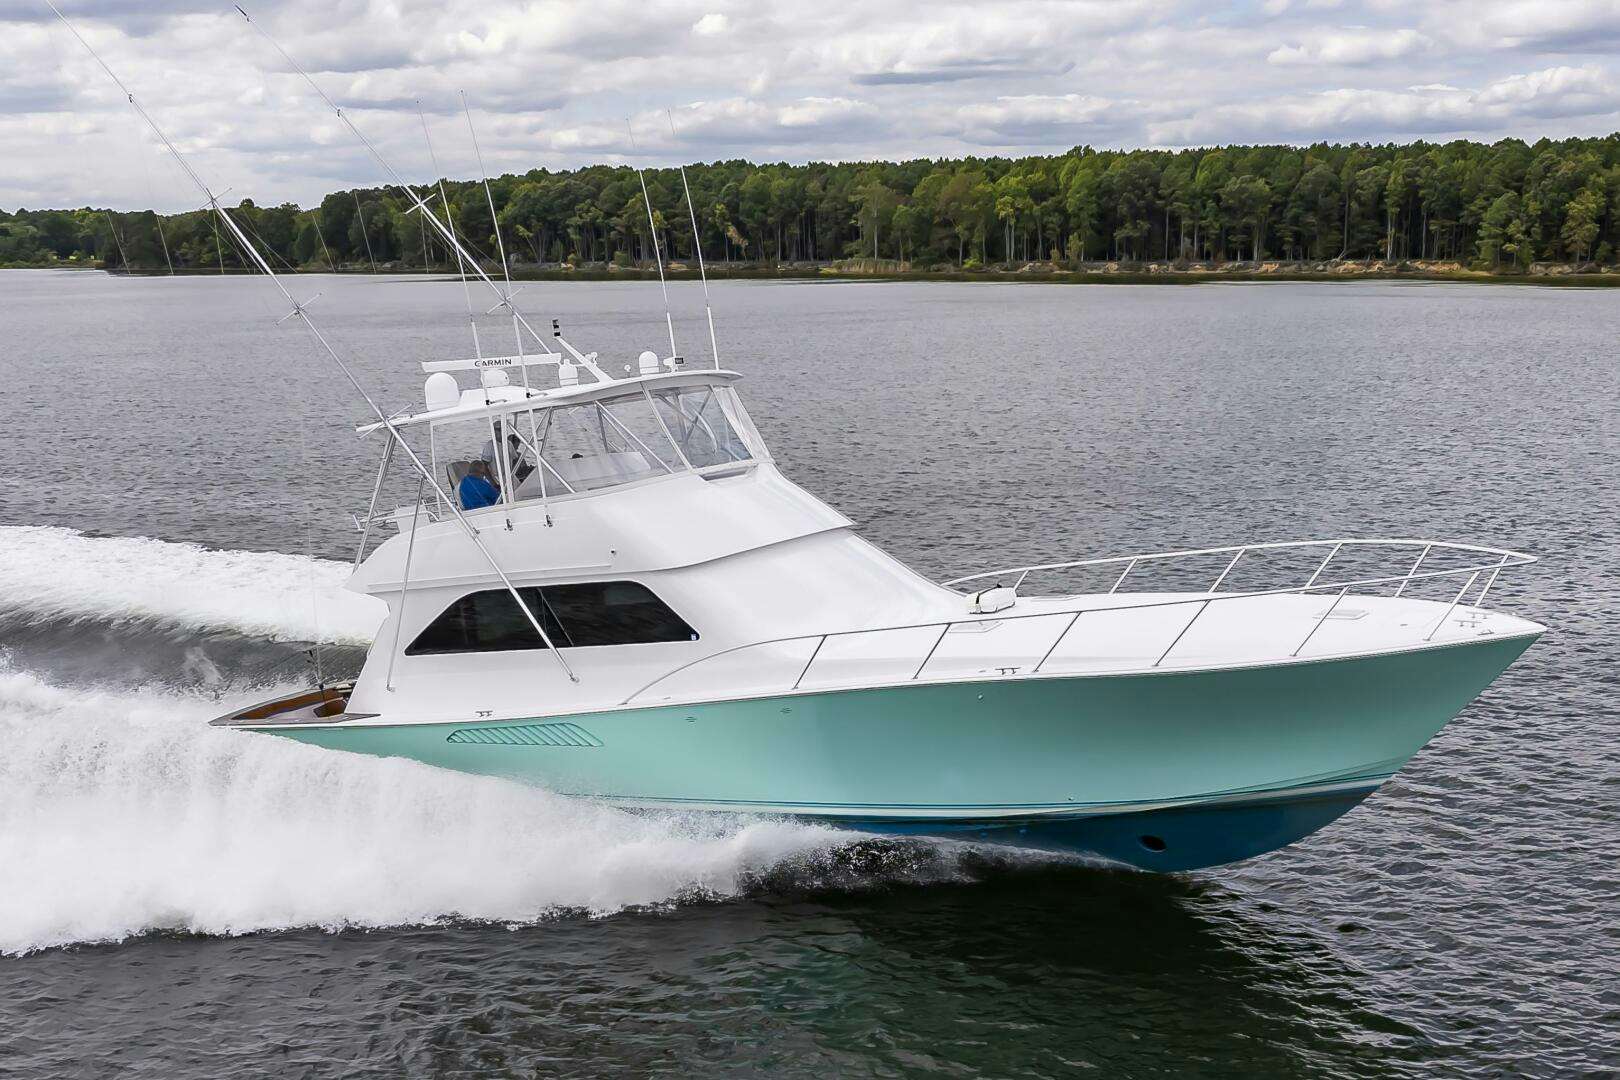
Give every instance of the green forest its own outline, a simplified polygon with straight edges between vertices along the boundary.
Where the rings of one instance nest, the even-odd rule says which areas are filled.
[[[1613,264],[1620,249],[1620,137],[1619,133],[1604,138],[1393,145],[1234,146],[1180,151],[1075,149],[1056,156],[790,165],[725,161],[686,168],[705,257],[711,263],[775,266],[870,258],[920,270],[973,270],[1043,263],[1059,270],[1104,262],[1250,264],[1262,261],[1428,260],[1505,273],[1527,270],[1534,262]],[[567,171],[538,170],[492,179],[490,188],[509,257],[517,264],[587,267],[651,265],[653,229],[667,259],[691,260],[694,234],[677,169],[649,169],[645,176],[654,210],[651,226],[633,168],[598,165]],[[243,261],[207,211],[167,215],[90,209],[0,211],[0,266],[90,265],[158,272],[242,267]],[[239,220],[266,248],[273,266],[291,269],[454,269],[453,258],[399,193],[376,188],[331,193],[316,207],[240,205]],[[448,201],[457,231],[485,258],[496,258],[494,219],[478,180],[446,180],[432,186],[434,211]]]

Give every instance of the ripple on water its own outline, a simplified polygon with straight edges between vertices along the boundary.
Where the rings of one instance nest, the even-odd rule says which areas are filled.
[[[1613,421],[1620,308],[1606,292],[1369,284],[1183,288],[903,285],[715,286],[725,354],[744,372],[751,410],[789,475],[854,517],[872,539],[933,576],[1053,557],[1321,535],[1427,535],[1525,548],[1547,559],[1492,591],[1498,603],[1549,624],[1549,634],[1387,787],[1337,824],[1294,848],[1227,869],[1166,879],[949,845],[860,839],[764,821],[723,825],[602,814],[501,784],[205,731],[220,702],[296,676],[301,637],[364,640],[331,567],[282,552],[352,557],[345,511],[364,506],[371,478],[343,424],[357,413],[291,338],[259,331],[255,282],[11,275],[1,296],[15,386],[52,386],[62,362],[92,360],[98,376],[70,404],[101,418],[98,438],[61,442],[69,400],[41,394],[0,429],[0,455],[21,462],[52,446],[68,497],[41,504],[29,489],[1,486],[0,532],[0,736],[0,943],[28,954],[0,959],[0,1062],[14,1075],[807,1074],[1382,1076],[1602,1075],[1620,1066],[1616,697],[1620,610],[1620,430]],[[414,361],[460,354],[456,285],[324,279],[326,322],[385,401],[415,399]],[[538,285],[526,296],[572,315],[593,348],[628,357],[663,330],[655,292],[635,285]],[[205,499],[176,479],[177,462],[216,460]],[[677,332],[707,335],[696,307],[678,310]],[[327,607],[307,608],[312,573]]]

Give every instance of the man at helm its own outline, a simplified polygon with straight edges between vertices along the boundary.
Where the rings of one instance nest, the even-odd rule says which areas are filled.
[[[500,489],[492,479],[489,464],[481,459],[472,462],[468,471],[458,484],[457,495],[463,509],[473,510],[496,504],[500,498]]]

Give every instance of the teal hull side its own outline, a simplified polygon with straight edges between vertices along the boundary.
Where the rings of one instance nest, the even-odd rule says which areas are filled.
[[[286,726],[261,729],[333,749],[410,758],[444,768],[513,778],[563,793],[604,797],[635,805],[784,813],[878,831],[967,836],[1037,847],[1089,851],[1156,869],[1183,869],[1241,858],[1294,841],[1342,814],[1401,766],[1534,641],[1533,637],[1478,641],[1409,653],[1229,670],[934,684],[798,694],[696,705],[613,710],[539,719],[389,726]],[[1170,821],[1187,840],[1170,853],[1142,845],[1141,837],[1162,839]],[[1158,815],[1155,833],[1142,823],[1144,814]]]

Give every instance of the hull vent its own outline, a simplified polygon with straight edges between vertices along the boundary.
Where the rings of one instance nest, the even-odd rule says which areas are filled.
[[[583,747],[601,747],[603,743],[588,731],[572,723],[546,723],[476,727],[457,729],[446,738],[449,743],[522,746]]]

